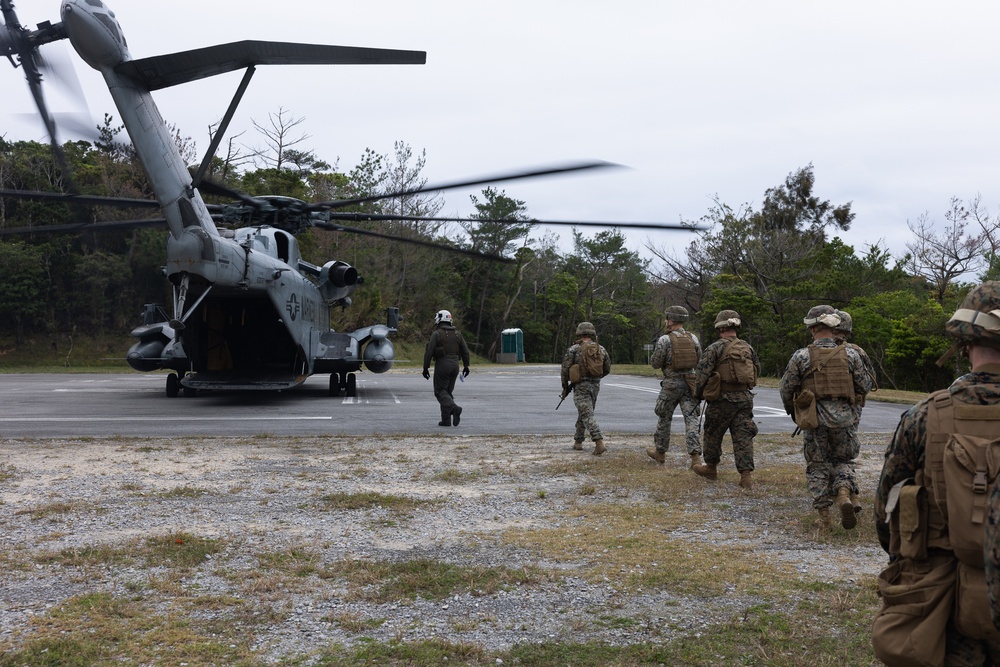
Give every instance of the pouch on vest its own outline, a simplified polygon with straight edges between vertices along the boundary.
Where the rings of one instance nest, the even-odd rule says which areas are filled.
[[[952,614],[956,577],[955,558],[939,557],[928,560],[898,559],[883,570],[877,580],[882,605],[872,624],[872,644],[876,655],[887,667],[940,667],[944,664],[946,629]]]
[[[959,633],[967,637],[978,640],[985,640],[995,643],[1000,640],[1000,632],[993,624],[986,583],[985,570],[959,562],[954,615],[955,626]]]
[[[580,382],[582,378],[581,366],[578,364],[572,364],[568,370],[569,382],[574,385]]]
[[[794,421],[802,430],[811,430],[816,429],[819,425],[815,396],[812,391],[807,389],[797,394],[793,400],[795,416]]]
[[[1000,435],[992,440],[953,432],[945,446],[943,461],[943,473],[947,497],[947,513],[950,543],[957,557],[964,562],[981,564],[983,559],[983,536],[986,520],[989,491],[1000,467]],[[964,410],[965,406],[956,406],[956,410]]]
[[[688,373],[684,377],[690,393],[693,398],[695,396],[696,386],[696,375]]]
[[[899,482],[893,486],[888,495],[885,508],[887,521],[890,525],[890,553],[897,554],[903,558],[922,560],[927,558],[927,491],[923,486],[914,484],[913,477]]]
[[[707,401],[714,401],[719,399],[721,395],[721,375],[717,372],[712,372],[709,376],[703,388],[701,397]]]

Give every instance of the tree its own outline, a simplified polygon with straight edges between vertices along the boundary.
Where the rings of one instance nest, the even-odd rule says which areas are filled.
[[[986,266],[984,249],[987,239],[985,230],[978,233],[966,231],[974,212],[966,208],[958,198],[952,198],[949,210],[944,214],[947,223],[939,236],[934,230],[934,224],[925,212],[914,222],[907,221],[907,225],[916,239],[905,245],[909,252],[908,268],[915,275],[921,276],[931,285],[938,303],[943,303],[949,290],[957,279],[964,275],[982,270]]]

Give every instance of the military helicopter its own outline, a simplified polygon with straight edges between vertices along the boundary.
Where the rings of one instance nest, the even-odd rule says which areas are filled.
[[[336,212],[366,201],[604,167],[608,163],[592,162],[457,182],[374,197],[313,203],[282,196],[252,197],[212,183],[204,176],[257,66],[309,64],[425,64],[426,52],[278,42],[244,41],[133,60],[115,14],[100,0],[62,0],[59,23],[44,22],[31,31],[19,23],[11,0],[0,0],[4,23],[0,30],[0,53],[24,73],[70,192],[60,193],[0,190],[0,197],[58,201],[74,205],[161,209],[162,219],[5,229],[3,233],[92,230],[165,224],[169,232],[164,273],[174,290],[171,313],[154,303],[145,306],[142,324],[131,333],[139,340],[128,350],[127,361],[133,369],[146,372],[167,369],[166,396],[193,395],[202,390],[283,390],[297,386],[312,374],[330,374],[329,394],[356,395],[356,374],[363,366],[376,374],[390,370],[396,357],[389,336],[397,332],[399,309],[388,307],[385,322],[347,333],[330,329],[330,308],[351,304],[350,294],[364,281],[355,267],[334,259],[319,267],[303,260],[295,233],[312,227],[436,246],[429,242],[391,237],[368,230],[345,226],[342,222],[379,219],[452,221],[457,219],[384,216]],[[156,201],[87,196],[76,193],[57,136],[57,125],[45,105],[38,48],[68,38],[80,58],[103,75],[123,124],[156,194]],[[189,171],[153,100],[151,91],[241,69],[246,72],[197,171]],[[554,224],[621,226],[662,229],[678,227],[651,223],[548,222]],[[232,197],[237,203],[228,206],[206,205],[200,191]],[[498,261],[508,260],[449,246],[437,247]],[[243,222],[238,229],[219,229],[216,220]]]

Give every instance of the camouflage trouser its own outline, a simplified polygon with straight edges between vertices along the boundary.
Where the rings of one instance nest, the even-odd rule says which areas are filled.
[[[759,429],[753,420],[753,401],[734,402],[724,400],[708,401],[705,414],[703,445],[705,464],[718,465],[721,459],[721,444],[727,429],[732,437],[735,463],[738,472],[749,472],[754,470],[753,440]]]
[[[1000,665],[1000,642],[994,641],[985,641],[972,639],[960,634],[955,628],[952,622],[949,622],[946,632],[946,652],[944,664],[948,667],[981,667],[989,665]]]
[[[806,463],[807,486],[813,498],[813,507],[818,509],[831,506],[839,488],[845,487],[854,493],[860,493],[855,480],[855,469],[854,460],[858,453],[858,443],[856,427],[836,428],[820,426],[814,430],[803,430],[803,452]]]
[[[688,454],[701,454],[698,419],[700,415],[699,402],[692,397],[686,382],[681,378],[681,384],[667,380],[661,383],[661,389],[657,399],[654,411],[658,418],[656,429],[654,433],[653,440],[657,451],[663,453],[668,451],[670,439],[671,421],[675,408],[679,405],[685,426],[685,440]]]
[[[594,416],[594,411],[600,387],[600,381],[593,379],[585,379],[575,385],[573,389],[574,397],[574,403],[578,412],[578,416],[575,427],[574,441],[580,443],[584,441],[586,433],[589,432],[592,440],[602,440],[603,436]]]

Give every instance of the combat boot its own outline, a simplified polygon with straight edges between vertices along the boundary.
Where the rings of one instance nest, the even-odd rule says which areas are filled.
[[[855,493],[851,492],[850,497],[856,514],[861,514],[863,507],[861,503],[859,495]]]
[[[460,419],[463,409],[459,406],[456,405],[453,410],[451,415],[452,419],[452,425],[457,427],[460,423]]]
[[[818,509],[819,518],[818,523],[818,528],[824,532],[829,532],[832,528],[830,513],[830,507],[824,507]]]
[[[580,441],[574,441],[572,448],[573,450],[582,451],[583,449],[583,443]]]
[[[701,458],[699,453],[694,453],[690,455],[691,461],[690,468],[693,469],[697,466],[701,465]]]
[[[738,486],[745,489],[751,489],[753,484],[752,481],[752,475],[750,471],[744,471],[739,474],[741,474]]]
[[[851,500],[850,491],[847,487],[842,487],[838,489],[835,503],[840,509],[843,529],[853,529],[857,524],[857,517],[854,506]]]
[[[647,455],[658,463],[663,465],[665,462],[665,454],[659,451],[652,447],[648,447],[646,451]]]
[[[603,439],[599,439],[594,441],[595,445],[595,448],[593,452],[594,455],[599,456],[603,454],[606,450]]]
[[[692,466],[692,470],[698,475],[711,480],[716,480],[718,476],[717,473],[717,466],[714,464],[709,464],[705,464]]]

